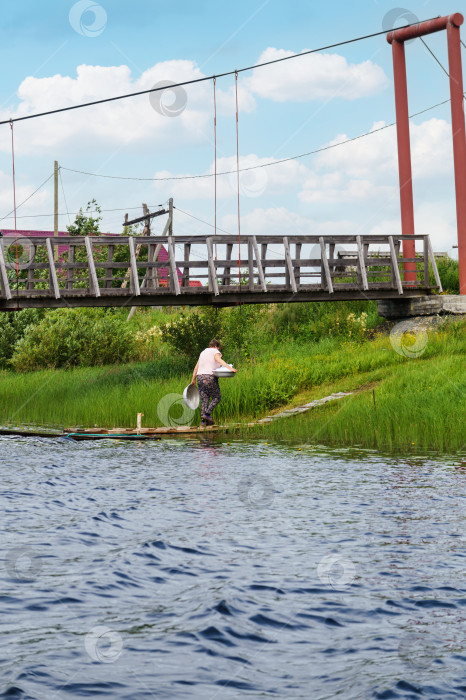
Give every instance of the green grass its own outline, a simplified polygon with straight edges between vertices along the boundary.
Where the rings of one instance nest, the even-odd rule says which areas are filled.
[[[342,343],[334,338],[304,345],[290,342],[279,345],[261,356],[259,363],[241,365],[236,378],[221,381],[223,400],[216,412],[217,421],[247,421],[286,406],[294,405],[338,391],[353,390],[367,383],[375,383],[376,409],[374,409],[372,391],[366,391],[295,417],[277,420],[272,424],[250,430],[247,434],[310,444],[321,443],[346,444],[393,449],[436,449],[445,451],[460,450],[466,442],[464,419],[466,412],[466,379],[464,369],[466,350],[466,324],[462,323],[430,335],[425,352],[416,359],[405,358],[394,351],[387,337],[358,344]],[[31,423],[70,427],[77,426],[134,427],[138,411],[144,413],[143,425],[153,426],[162,424],[157,412],[158,403],[168,394],[180,394],[190,379],[192,368],[179,357],[168,355],[156,362],[98,368],[78,368],[71,370],[50,370],[20,375],[7,372],[0,374],[0,422],[15,425]],[[175,419],[181,414],[181,407],[174,406],[169,414]]]
[[[434,357],[424,361],[417,360],[384,370],[383,377],[377,382],[378,373],[373,373],[371,378],[376,380],[374,387],[375,400],[374,404],[372,389],[356,393],[349,397],[315,409],[303,415],[277,420],[260,431],[253,431],[271,440],[281,440],[295,443],[312,444],[356,445],[369,448],[410,451],[438,450],[444,452],[454,452],[466,449],[466,431],[464,421],[466,413],[466,379],[464,369],[464,357],[455,355],[448,357]],[[341,390],[352,388],[344,383],[336,387]]]

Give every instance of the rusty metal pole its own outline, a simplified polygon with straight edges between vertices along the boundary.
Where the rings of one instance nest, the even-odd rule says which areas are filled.
[[[392,40],[392,46],[395,94],[396,119],[398,154],[402,235],[415,235],[411,158],[407,83],[404,41]],[[404,262],[403,267],[405,281],[416,281],[416,262]],[[415,241],[403,240],[403,257],[415,258]]]
[[[460,294],[466,295],[466,142],[465,119],[463,104],[463,86],[460,39],[460,32],[459,27],[463,21],[462,15],[454,15],[447,24],[447,34],[451,103],[454,165],[455,179],[458,247]]]
[[[409,148],[409,128],[407,104],[406,70],[403,43],[408,40],[443,30],[447,31],[452,122],[458,240],[460,287],[460,294],[466,294],[466,144],[460,38],[459,28],[463,23],[464,19],[460,12],[448,16],[440,17],[408,27],[393,30],[387,34],[387,41],[392,44],[393,52],[398,148],[400,179],[400,190],[402,225],[402,232],[409,234],[414,233],[411,175],[411,162]],[[407,267],[405,265],[405,280],[413,273],[406,273]],[[403,254],[407,256],[403,245]]]

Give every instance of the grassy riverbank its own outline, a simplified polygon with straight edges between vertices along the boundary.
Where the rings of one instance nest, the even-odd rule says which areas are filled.
[[[462,449],[466,442],[464,419],[466,411],[466,378],[465,374],[466,326],[465,322],[451,324],[439,332],[430,334],[424,352],[414,359],[396,353],[387,336],[361,342],[344,342],[338,338],[327,338],[311,343],[286,341],[279,343],[256,359],[242,361],[235,379],[222,381],[223,400],[216,412],[217,421],[244,421],[262,416],[285,406],[295,405],[339,391],[352,391],[367,387],[345,399],[313,410],[307,414],[279,420],[260,429],[250,429],[251,434],[309,444],[323,443],[346,444],[395,449],[433,449],[455,451]],[[173,395],[180,394],[190,379],[191,366],[180,358],[175,361],[168,355],[151,362],[99,367],[47,370],[22,374],[2,372],[0,384],[0,421],[3,425],[48,424],[69,428],[75,426],[131,427],[135,425],[137,412],[144,413],[143,425],[150,426],[162,424],[167,413],[175,422],[182,417],[183,408]],[[199,421],[198,413],[194,418],[194,424]]]

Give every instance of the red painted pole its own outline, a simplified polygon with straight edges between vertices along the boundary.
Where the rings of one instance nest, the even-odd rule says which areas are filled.
[[[393,40],[392,45],[394,77],[397,137],[401,215],[402,235],[415,235],[412,179],[409,120],[406,68],[404,42]],[[403,267],[405,281],[416,281],[416,262],[404,262]],[[403,257],[415,258],[415,241],[403,240]]]
[[[445,16],[426,21],[407,27],[397,29],[392,31],[387,34],[387,41],[390,43],[395,40],[402,42],[415,38],[446,29],[449,23],[459,26],[463,23],[463,18],[460,13],[456,13],[449,16]]]
[[[459,14],[460,21],[448,22],[447,29],[448,53],[450,82],[453,146],[456,199],[460,288],[460,294],[466,295],[466,142],[465,119],[463,104],[463,83],[461,57],[460,34],[459,26],[463,23],[463,17]],[[455,15],[455,20],[459,15]]]

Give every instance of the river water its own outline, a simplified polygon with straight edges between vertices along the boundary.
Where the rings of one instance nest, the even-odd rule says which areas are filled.
[[[74,443],[68,440],[1,438],[0,443],[2,546],[0,569],[0,697],[55,700],[80,697],[234,699],[239,698],[442,698],[466,697],[466,457],[415,456],[404,458],[357,450],[337,450],[242,441],[174,440],[136,444],[121,442]]]

